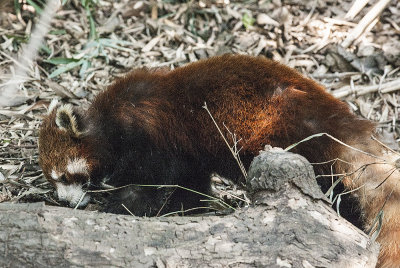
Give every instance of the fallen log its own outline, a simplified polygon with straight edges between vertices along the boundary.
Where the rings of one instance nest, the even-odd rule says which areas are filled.
[[[0,267],[182,267],[375,267],[379,250],[378,244],[370,241],[368,236],[335,213],[316,184],[311,165],[301,156],[277,150],[272,150],[257,157],[249,171],[249,187],[252,194],[253,206],[240,209],[228,216],[206,216],[142,218],[133,216],[111,214],[49,206],[42,203],[24,204],[0,203]]]

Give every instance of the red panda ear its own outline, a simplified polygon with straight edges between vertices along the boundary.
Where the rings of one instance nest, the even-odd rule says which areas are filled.
[[[75,112],[73,107],[69,104],[65,104],[67,105],[63,105],[57,109],[55,121],[57,126],[60,128],[58,129],[64,130],[68,132],[73,136],[75,137],[79,137],[83,134],[79,128],[79,124],[78,120],[80,119],[80,115]]]

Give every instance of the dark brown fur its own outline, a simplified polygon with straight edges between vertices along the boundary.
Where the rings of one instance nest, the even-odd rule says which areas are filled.
[[[119,186],[131,183],[140,184],[176,184],[204,192],[209,190],[209,174],[215,172],[233,179],[239,179],[241,172],[208,114],[202,107],[205,102],[216,121],[229,138],[223,124],[240,139],[241,157],[247,169],[252,159],[267,144],[284,148],[316,133],[327,133],[348,144],[392,161],[396,157],[386,154],[370,137],[374,130],[374,125],[368,121],[357,117],[350,112],[347,105],[328,94],[322,86],[287,67],[267,59],[244,56],[225,55],[197,62],[172,71],[158,70],[135,70],[113,84],[105,91],[99,94],[83,117],[79,119],[83,135],[74,135],[56,127],[55,122],[55,111],[45,120],[40,133],[40,160],[45,175],[51,181],[50,171],[56,167],[61,170],[67,158],[81,156],[87,158],[91,183],[95,185],[106,176],[110,177],[109,184]],[[356,193],[362,209],[366,227],[370,226],[391,190],[396,190],[385,208],[385,219],[380,241],[383,245],[380,262],[383,267],[400,264],[399,244],[400,240],[397,230],[400,218],[397,214],[399,191],[396,180],[400,177],[397,171],[378,190],[373,188],[383,181],[391,165],[370,165],[359,177],[349,175],[344,180],[344,184],[349,190],[363,186]],[[378,160],[344,147],[325,136],[313,139],[298,146],[293,150],[315,163],[340,158],[353,164],[338,163],[334,167],[336,173],[349,172],[363,165]],[[169,210],[199,205],[199,197],[185,191],[176,191],[170,201]],[[330,174],[331,165],[315,165],[317,174]],[[135,199],[137,203],[129,206],[134,212],[148,194],[138,195],[144,198]],[[74,175],[67,175],[67,182],[75,182]]]

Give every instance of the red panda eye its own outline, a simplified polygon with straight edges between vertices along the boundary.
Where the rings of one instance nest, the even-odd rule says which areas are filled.
[[[64,174],[60,176],[60,181],[63,183],[67,183],[68,182],[65,174]]]

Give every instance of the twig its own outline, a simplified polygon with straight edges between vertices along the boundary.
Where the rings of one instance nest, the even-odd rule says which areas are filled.
[[[122,202],[121,204],[126,211],[132,216],[134,216],[134,215]]]
[[[349,77],[354,75],[358,75],[362,73],[358,72],[345,72],[339,73],[337,72],[335,73],[320,74],[310,75],[315,79],[327,79],[344,78]]]
[[[355,0],[352,6],[345,16],[345,19],[350,19],[350,20],[354,19],[355,16],[366,6],[369,1],[370,0]]]
[[[158,16],[158,11],[157,2],[155,0],[151,0],[150,2],[151,8],[151,19],[156,20],[157,20]]]
[[[389,22],[393,27],[393,29],[394,27],[396,31],[400,32],[400,27],[395,21],[390,18],[385,18],[385,20]]]
[[[392,172],[380,183],[374,188],[377,189],[387,181],[390,177],[397,169],[398,168],[394,168],[390,171]],[[395,187],[392,189],[396,189],[398,187]],[[397,181],[396,186],[398,182],[399,181]]]
[[[340,173],[324,174],[320,174],[315,176],[316,179],[319,178],[332,177],[330,176],[340,177],[338,176],[348,177],[353,175],[361,170],[373,165],[381,165],[385,164],[388,165],[392,165],[392,164],[385,162],[371,162],[362,165],[350,172]],[[353,165],[354,167],[354,164],[350,164]]]
[[[317,5],[317,1],[314,1],[312,4],[311,10],[308,14],[305,19],[304,18],[300,24],[301,25],[307,25],[312,17],[315,11],[316,5]],[[279,24],[278,25],[279,27]]]
[[[322,19],[324,20],[324,21],[328,23],[330,23],[334,25],[344,25],[352,27],[355,27],[356,25],[355,23],[344,20],[339,19],[335,19],[326,17]]]
[[[344,163],[350,165],[355,165],[350,162],[343,160],[339,158],[335,158],[333,159],[321,162],[313,162],[309,164],[314,165],[324,165],[329,163],[336,164],[334,163],[338,162]]]
[[[381,13],[390,2],[390,0],[380,0],[375,4],[363,18],[346,38],[342,43],[342,47],[346,48],[350,46],[365,30]]]
[[[188,212],[201,209],[212,209],[216,210],[214,208],[210,207],[194,207],[196,208],[192,208],[184,210],[176,211],[167,213],[160,216],[161,217],[166,217],[168,216],[177,214],[182,213],[182,214]]]
[[[206,103],[204,103],[203,107],[207,112],[211,118],[216,127],[223,139],[226,144],[231,152],[239,167],[246,181],[247,181],[247,173],[245,168],[239,157],[239,153],[236,149],[236,144],[234,144],[235,151],[228,142],[225,137],[215,120],[210,111],[209,111]]]
[[[354,90],[349,86],[345,86],[332,92],[332,95],[336,97],[337,98],[342,98],[346,97],[351,94],[356,94],[357,96],[364,95],[370,93],[379,91],[382,93],[387,93],[395,91],[400,90],[400,79],[396,79],[396,80],[378,85],[364,86],[354,86]]]
[[[128,184],[123,186],[117,187],[111,189],[91,190],[86,191],[86,193],[94,193],[109,192],[114,191],[128,187],[134,186],[141,187],[147,187],[166,188],[177,188],[192,192],[197,194],[208,198],[211,200],[215,200],[221,203],[222,205],[227,207],[233,210],[235,210],[235,208],[234,208],[222,200],[218,198],[205,194],[195,190],[178,185],[152,185],[134,184]]]
[[[349,177],[354,175],[357,174],[357,177],[353,179],[353,181],[357,181],[365,171],[368,167],[374,165],[386,164],[388,163],[376,162],[370,162],[372,163],[367,163],[362,165],[355,169],[350,172],[342,173],[333,173],[324,175],[324,174],[319,175],[315,176],[316,179],[320,178],[329,177],[340,177],[332,183],[331,187],[326,191],[325,196],[330,196],[333,192],[334,188],[346,177]],[[334,202],[336,199],[332,200],[330,200]]]
[[[174,193],[176,191],[176,187],[168,196],[157,213],[156,216],[157,217],[159,217],[161,212],[166,205],[168,201]]]
[[[329,44],[329,37],[331,32],[332,26],[332,24],[328,24],[324,32],[323,38],[316,43],[305,49],[306,50],[301,51],[302,54],[305,54],[311,51],[316,52],[324,47]]]
[[[216,191],[218,191],[224,194],[228,195],[232,197],[248,204],[249,204],[251,203],[247,201],[249,200],[246,200],[242,198],[241,198],[238,196],[228,192],[220,189],[216,189]]]
[[[84,198],[86,194],[86,192],[83,192],[78,202],[74,208],[75,211],[80,205]]]

